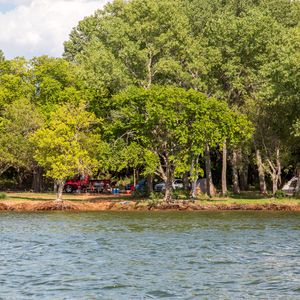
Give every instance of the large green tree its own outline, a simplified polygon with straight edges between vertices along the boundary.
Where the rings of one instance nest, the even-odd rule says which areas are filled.
[[[64,184],[66,179],[77,174],[89,174],[98,167],[97,153],[101,140],[96,126],[99,121],[94,114],[87,111],[85,103],[82,102],[77,105],[73,103],[68,103],[59,106],[51,112],[49,120],[45,124],[45,125],[32,134],[30,138],[31,142],[35,145],[34,157],[40,166],[44,167],[47,176],[55,180],[58,186],[57,196],[57,200],[61,201]]]
[[[35,167],[35,162],[33,156],[33,145],[29,140],[29,136],[43,124],[43,119],[41,115],[30,101],[26,99],[19,99],[5,105],[2,112],[2,116],[0,119],[0,175],[2,175],[8,168],[13,167],[18,171],[23,170],[32,171]]]
[[[164,83],[184,80],[184,74],[183,70],[187,47],[191,41],[189,34],[189,26],[188,19],[181,8],[181,1],[133,0],[135,1],[114,1],[106,6],[103,10],[99,10],[92,16],[84,19],[72,32],[69,40],[65,44],[65,51],[64,56],[69,60],[79,63],[83,68],[83,76],[90,87],[94,88],[101,95],[110,95],[131,84],[147,88],[153,83]]]
[[[191,160],[195,157],[204,153],[205,147],[214,147],[219,143],[241,134],[241,126],[249,127],[249,122],[240,115],[231,111],[226,103],[206,96],[193,90],[188,91],[172,86],[155,86],[150,89],[137,88],[133,87],[115,96],[112,100],[117,108],[112,114],[112,119],[114,130],[131,142],[135,142],[147,150],[148,156],[144,159],[152,169],[148,168],[149,173],[154,173],[163,179],[166,185],[165,200],[169,201],[172,197],[172,182],[175,175],[181,175],[191,168]]]

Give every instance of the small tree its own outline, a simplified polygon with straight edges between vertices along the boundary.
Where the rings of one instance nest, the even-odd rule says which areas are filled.
[[[97,132],[95,125],[100,121],[91,113],[86,110],[86,106],[83,102],[78,105],[67,103],[53,111],[50,115],[49,120],[46,125],[39,129],[31,136],[31,140],[35,145],[35,151],[34,156],[39,165],[43,167],[46,171],[46,176],[54,179],[58,186],[57,197],[57,201],[61,201],[64,184],[67,178],[79,174],[85,174],[89,173],[97,166],[96,153],[98,146],[100,136]]]

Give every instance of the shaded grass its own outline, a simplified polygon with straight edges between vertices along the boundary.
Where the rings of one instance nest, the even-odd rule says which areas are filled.
[[[110,194],[96,194],[82,193],[80,194],[64,194],[63,196],[63,200],[66,201],[82,202],[89,201],[114,201],[125,200],[123,201],[133,200],[133,198],[127,195],[120,194],[118,196]],[[41,193],[23,192],[19,192],[17,193],[7,193],[7,197],[6,200],[17,201],[22,201],[26,200],[35,201],[48,201],[55,200],[56,198],[56,194],[54,193]]]
[[[233,204],[240,205],[262,205],[276,203],[274,204],[296,205],[300,205],[300,199],[292,198],[288,197],[279,199],[273,198],[269,196],[263,196],[256,192],[245,192],[238,195],[231,195],[225,198],[223,197],[219,197],[209,198],[204,195],[199,197],[195,202],[201,205],[227,204],[229,205]],[[110,194],[92,194],[64,194],[63,200],[68,201],[81,202],[85,202],[89,201],[93,202],[108,201],[136,201],[148,203],[151,202],[151,199],[144,199],[136,198],[123,194],[118,195],[118,196]],[[21,192],[19,193],[7,193],[7,196],[5,200],[14,201],[48,201],[55,200],[55,193],[39,193]],[[174,201],[187,201],[189,200],[183,199],[182,198]]]
[[[4,193],[0,192],[0,199],[6,199],[7,197],[8,196]]]

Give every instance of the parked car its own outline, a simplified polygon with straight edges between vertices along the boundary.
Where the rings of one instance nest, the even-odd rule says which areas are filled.
[[[289,196],[293,196],[296,193],[300,191],[300,177],[294,177],[283,186],[282,190],[285,194]]]
[[[106,179],[102,180],[95,179],[91,180],[89,176],[82,176],[78,175],[67,181],[66,182],[64,186],[64,191],[67,193],[72,193],[78,191],[83,191],[98,192],[110,191],[110,180]]]
[[[80,190],[84,190],[85,189],[89,186],[90,182],[90,180],[89,176],[86,176],[78,175],[76,176],[75,176],[71,179],[67,181],[66,182],[64,186],[64,191],[67,193],[71,193],[76,191],[80,189]]]
[[[143,179],[139,181],[138,182],[135,187],[135,190],[140,193],[143,194],[147,192],[147,180],[145,179]]]
[[[177,189],[182,189],[184,187],[183,180],[181,179],[175,179],[172,183],[172,187],[174,190]],[[166,187],[165,182],[161,182],[157,184],[154,187],[154,191],[158,192],[162,192],[165,191]]]

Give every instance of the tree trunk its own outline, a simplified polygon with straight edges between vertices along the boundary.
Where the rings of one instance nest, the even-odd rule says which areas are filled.
[[[212,197],[213,192],[212,191],[212,177],[211,166],[210,149],[208,144],[206,144],[205,149],[206,167],[206,185],[207,195],[210,197]]]
[[[190,172],[190,173],[192,177],[192,183],[191,190],[192,194],[191,196],[194,200],[197,196],[197,188],[198,176],[199,176],[197,168],[198,167],[199,159],[199,155],[197,155],[196,158],[193,158],[192,161]]]
[[[239,171],[240,187],[242,191],[244,191],[248,190],[248,180],[249,162],[248,158],[244,153],[244,156],[241,150],[239,153],[239,158],[240,164]]]
[[[222,176],[221,180],[222,184],[222,195],[225,196],[227,195],[227,145],[226,140],[223,144],[222,155]]]
[[[38,167],[34,170],[33,175],[33,183],[32,187],[34,192],[38,192],[36,193],[42,192],[43,188],[43,169],[39,167]]]
[[[240,193],[239,181],[238,174],[237,157],[237,151],[235,150],[233,150],[232,157],[232,173],[233,189],[233,193],[238,194]]]
[[[278,177],[275,175],[276,176],[272,177],[272,192],[273,196],[275,195],[278,189]]]
[[[63,180],[57,180],[57,197],[56,201],[62,201],[62,195],[65,181]]]
[[[151,174],[150,173],[147,177],[147,186],[148,192],[149,194],[153,193],[153,175]]]
[[[276,150],[276,159],[277,171],[278,179],[278,183],[280,186],[282,182],[281,177],[281,166],[280,155],[280,151],[278,147]]]
[[[256,161],[258,169],[259,179],[260,193],[262,194],[266,194],[267,192],[266,188],[265,175],[264,167],[263,167],[261,154],[259,149],[256,149]]]
[[[240,186],[242,191],[244,191],[248,190],[249,187],[248,182],[248,172],[249,166],[248,164],[244,164],[242,168],[239,173],[240,181]]]
[[[189,172],[185,172],[183,178],[183,186],[184,190],[187,190],[185,191],[189,190],[190,186],[189,181],[189,176],[190,176]]]
[[[300,193],[300,175],[297,175],[298,179],[297,180],[296,189],[295,187],[295,192],[297,195],[299,191]]]
[[[137,182],[136,174],[136,170],[134,167],[133,172],[133,180],[134,188],[136,186]]]
[[[168,176],[167,174],[167,179],[165,183],[165,195],[164,200],[167,202],[171,202],[172,200],[173,189],[172,184],[172,176],[170,176],[169,172],[167,172]]]
[[[269,164],[270,168],[270,173],[272,180],[272,191],[273,195],[275,195],[278,189],[278,184],[281,178],[281,168],[280,155],[280,151],[278,147],[276,149],[276,165],[273,164],[270,159],[267,160]]]

